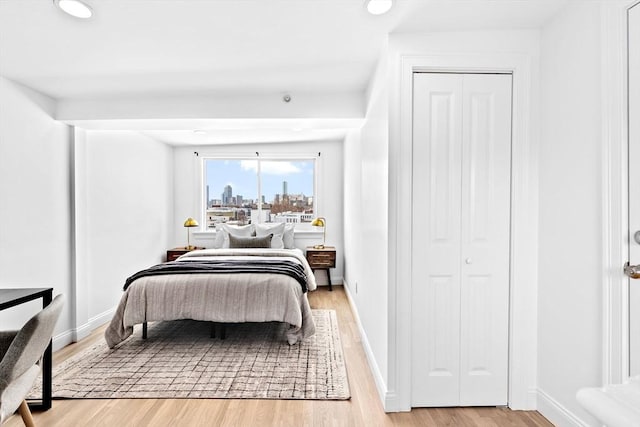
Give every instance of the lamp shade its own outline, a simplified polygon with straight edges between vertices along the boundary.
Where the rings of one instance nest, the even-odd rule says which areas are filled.
[[[199,225],[197,221],[190,217],[186,219],[184,223],[184,227],[196,227]]]
[[[311,223],[311,226],[318,227],[325,227],[325,219],[322,217],[317,217],[319,218],[315,218]]]

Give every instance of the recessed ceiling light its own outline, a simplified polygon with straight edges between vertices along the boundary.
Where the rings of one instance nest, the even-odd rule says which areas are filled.
[[[68,14],[74,17],[84,19],[90,18],[94,14],[91,8],[80,0],[53,0],[55,5],[63,11]]]
[[[368,0],[366,5],[368,12],[374,15],[379,15],[383,14],[387,12],[391,9],[393,2],[392,0]]]

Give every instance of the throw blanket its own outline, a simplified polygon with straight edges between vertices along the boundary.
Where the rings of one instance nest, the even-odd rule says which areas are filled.
[[[219,260],[209,260],[203,261],[186,258],[180,261],[175,261],[156,265],[144,270],[138,272],[127,279],[124,286],[124,291],[136,280],[142,277],[170,274],[211,273],[266,273],[283,274],[293,278],[301,285],[303,293],[307,293],[307,277],[305,273],[304,266],[299,263],[286,260],[276,259],[236,260],[231,259]]]

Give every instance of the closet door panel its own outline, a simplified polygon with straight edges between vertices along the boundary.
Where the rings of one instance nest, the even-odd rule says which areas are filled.
[[[507,405],[509,298],[510,177],[511,139],[511,75],[463,75],[462,195],[461,216],[461,321],[460,338],[461,353],[460,406]]]
[[[419,96],[414,97],[413,215],[412,260],[414,268],[412,274],[413,291],[412,314],[412,344],[417,350],[412,352],[412,364],[416,380],[412,385],[413,406],[447,406],[458,400],[459,384],[460,273],[458,262],[460,254],[460,229],[461,141],[462,86],[458,76],[443,74],[414,74],[414,90]]]

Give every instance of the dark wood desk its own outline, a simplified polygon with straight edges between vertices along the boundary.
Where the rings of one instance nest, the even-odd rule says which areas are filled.
[[[52,296],[53,288],[0,288],[0,310],[2,310],[22,304],[39,298],[43,298],[43,308],[52,303]],[[48,346],[44,353],[42,371],[42,389],[43,393],[41,401],[29,402],[29,408],[36,410],[47,410],[51,408],[52,404],[52,345],[51,340]]]

